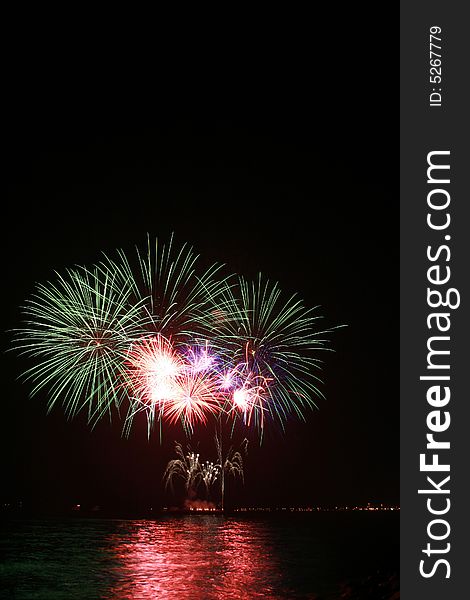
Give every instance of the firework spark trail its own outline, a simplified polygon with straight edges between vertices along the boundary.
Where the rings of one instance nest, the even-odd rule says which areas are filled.
[[[240,477],[243,482],[244,480],[244,475],[243,454],[246,455],[248,446],[248,440],[245,438],[240,445],[240,450],[235,450],[232,445],[228,451],[224,461],[222,461],[223,465],[223,470],[229,475],[236,477]],[[216,438],[216,443],[219,443]]]
[[[230,446],[226,455],[224,455],[223,444],[222,429],[220,433],[215,435],[215,441],[221,476],[220,478],[221,488],[221,507],[224,511],[225,493],[225,474],[230,475],[235,478],[240,477],[243,483],[244,479],[244,471],[242,454],[246,454],[248,446],[248,439],[246,438],[243,440],[238,451],[235,451],[233,446]]]
[[[210,500],[210,492],[213,485],[215,484],[219,477],[221,468],[219,464],[215,464],[211,461],[207,461],[201,464],[201,482],[203,483],[205,490],[206,500]]]
[[[175,478],[179,478],[184,480],[186,492],[192,491],[197,489],[198,482],[201,476],[201,464],[199,460],[199,454],[194,452],[188,445],[188,454],[184,453],[181,443],[175,443],[175,451],[178,457],[170,461],[167,466],[163,478],[166,488],[170,487],[173,491],[173,483]]]

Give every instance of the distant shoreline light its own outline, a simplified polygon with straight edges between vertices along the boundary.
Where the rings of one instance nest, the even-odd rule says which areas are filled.
[[[369,504],[365,506],[346,506],[324,507],[319,506],[315,507],[244,507],[234,508],[231,512],[319,512],[334,512],[369,511],[375,512],[378,511],[400,511],[400,506],[396,505],[385,505],[387,504],[373,505]],[[182,509],[163,507],[163,512],[170,512],[192,511],[199,512],[222,512],[212,507],[191,507]]]

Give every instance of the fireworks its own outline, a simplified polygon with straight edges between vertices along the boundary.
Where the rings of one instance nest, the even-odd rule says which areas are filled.
[[[147,250],[144,254],[137,248],[134,256],[126,255],[122,250],[118,250],[118,258],[112,260],[105,256],[104,267],[114,271],[118,279],[131,287],[134,302],[142,306],[147,318],[147,332],[151,334],[158,333],[172,339],[174,344],[193,343],[206,337],[208,329],[214,317],[210,312],[215,298],[226,283],[226,278],[216,277],[221,269],[221,265],[213,265],[203,272],[197,272],[198,255],[186,243],[179,249],[175,248],[172,236],[167,244],[160,244],[157,238],[153,245],[148,237]]]
[[[181,421],[186,430],[191,431],[196,423],[205,423],[209,414],[217,414],[221,409],[217,380],[200,367],[195,367],[195,363],[186,356],[177,352],[169,340],[160,335],[153,338],[144,340],[132,346],[125,363],[124,383],[128,388],[130,403],[129,422],[139,412],[145,411],[150,428],[156,420],[164,420],[170,423]],[[196,355],[194,350],[187,354],[192,358]]]
[[[173,488],[173,482],[175,478],[181,478],[184,482],[186,491],[189,492],[197,487],[201,474],[201,464],[199,460],[199,454],[194,452],[188,446],[188,454],[184,453],[182,445],[176,442],[175,449],[178,458],[171,460],[168,464],[163,477],[166,488]]]
[[[224,509],[225,487],[225,474],[230,475],[235,478],[239,477],[243,482],[244,478],[243,458],[242,455],[247,453],[248,441],[245,437],[241,444],[239,450],[234,450],[233,446],[230,446],[226,455],[224,457],[223,447],[222,430],[218,436],[216,433],[215,440],[216,447],[221,473],[221,508]]]
[[[292,413],[302,417],[304,409],[315,407],[315,397],[321,397],[317,372],[321,365],[317,351],[327,349],[323,334],[317,327],[318,316],[294,296],[284,298],[278,286],[260,277],[252,284],[243,278],[218,277],[220,268],[216,264],[200,274],[196,270],[197,256],[185,245],[178,251],[171,240],[168,245],[148,244],[147,253],[138,250],[132,259],[120,250],[114,260],[106,256],[96,267],[69,270],[54,282],[38,285],[34,296],[25,306],[26,323],[16,334],[16,347],[36,362],[24,375],[34,381],[33,394],[47,389],[49,410],[60,400],[71,417],[85,407],[92,422],[125,403],[128,410],[124,428],[129,431],[135,418],[142,412],[146,415],[149,433],[156,423],[182,424],[187,433],[191,433],[197,425],[206,425],[211,418],[231,420],[262,431],[268,417],[284,421]]]
[[[226,455],[223,454],[221,439],[216,435],[215,440],[218,461],[209,461],[201,462],[199,453],[194,452],[188,445],[186,455],[180,443],[175,443],[175,452],[178,458],[170,460],[167,466],[163,477],[165,488],[169,488],[173,491],[174,480],[179,479],[184,481],[185,489],[188,496],[193,498],[197,493],[198,488],[202,483],[206,499],[209,500],[211,489],[218,480],[221,486],[221,508],[224,508],[224,488],[225,474],[237,478],[244,479],[244,472],[242,455],[247,453],[248,440],[244,438],[238,451],[231,446]]]
[[[260,274],[256,282],[249,282],[240,276],[237,284],[226,285],[218,301],[227,317],[216,321],[212,329],[213,343],[220,351],[226,363],[234,366],[224,374],[226,388],[232,390],[232,412],[239,408],[245,422],[250,423],[253,419],[262,429],[266,413],[283,422],[292,411],[302,418],[304,408],[316,407],[315,398],[323,396],[318,386],[321,382],[317,374],[322,362],[318,357],[318,350],[326,350],[326,340],[322,337],[326,332],[318,330],[317,323],[321,317],[315,314],[315,309],[307,309],[295,295],[284,299],[278,285],[265,281]]]
[[[229,416],[236,419],[240,417],[246,426],[250,426],[254,420],[262,427],[264,423],[265,402],[268,395],[269,380],[259,375],[254,374],[249,368],[248,361],[240,364],[221,375],[220,384],[225,400],[225,409]]]
[[[220,465],[215,464],[211,461],[207,461],[201,464],[201,480],[204,486],[205,490],[206,499],[209,499],[211,487],[215,484],[220,474]]]
[[[78,268],[66,272],[65,276],[58,275],[57,281],[38,285],[36,293],[24,306],[26,320],[23,328],[15,332],[15,346],[22,354],[34,358],[34,365],[23,374],[34,382],[33,395],[47,387],[49,411],[59,400],[63,403],[67,414],[72,417],[83,408],[87,408],[90,421],[95,421],[109,411],[113,405],[119,406],[125,395],[118,385],[119,375],[130,344],[141,336],[145,323],[139,303],[129,304],[131,289],[125,282],[117,281],[117,274],[111,270]]]

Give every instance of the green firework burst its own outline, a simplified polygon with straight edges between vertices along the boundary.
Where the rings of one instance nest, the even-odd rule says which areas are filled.
[[[233,365],[242,364],[244,370],[260,381],[266,382],[265,391],[267,397],[262,410],[282,422],[292,413],[303,419],[304,408],[317,408],[316,399],[324,397],[319,385],[323,383],[319,376],[323,361],[319,357],[319,351],[329,351],[326,335],[334,329],[323,330],[318,326],[322,316],[317,314],[318,306],[310,309],[295,295],[285,297],[277,284],[264,279],[260,273],[256,281],[251,282],[239,275],[237,283],[226,285],[217,307],[219,318],[213,322],[212,335],[216,346],[227,362]],[[258,422],[263,418],[263,414],[257,413]]]
[[[160,334],[171,340],[175,345],[206,339],[212,320],[211,311],[226,284],[227,278],[217,277],[222,266],[215,264],[198,274],[197,265],[199,257],[189,245],[185,244],[179,248],[175,247],[173,237],[166,243],[161,243],[156,238],[154,244],[148,237],[147,250],[143,253],[138,247],[133,257],[119,249],[117,261],[106,258],[103,264],[104,268],[115,269],[119,280],[131,282],[133,302],[141,307],[148,324],[147,332]]]
[[[34,382],[32,396],[47,389],[49,411],[58,402],[63,403],[67,416],[72,417],[86,407],[90,421],[95,422],[114,406],[119,407],[124,397],[124,391],[119,379],[123,360],[133,340],[140,338],[149,318],[144,318],[141,305],[129,302],[132,292],[131,280],[123,281],[109,265],[108,269],[96,267],[90,270],[82,267],[67,270],[64,276],[57,274],[56,281],[37,285],[36,292],[23,308],[25,319],[24,326],[15,332],[15,347],[21,354],[34,358],[34,365],[23,374],[25,378]]]

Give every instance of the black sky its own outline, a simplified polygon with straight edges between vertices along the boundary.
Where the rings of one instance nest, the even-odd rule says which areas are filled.
[[[102,252],[145,243],[146,233],[190,242],[207,262],[224,261],[230,270],[253,276],[260,270],[289,292],[298,292],[309,305],[321,305],[326,325],[348,324],[331,337],[335,352],[326,357],[323,390],[327,398],[305,423],[290,421],[285,434],[269,431],[261,448],[252,443],[246,463],[245,499],[252,504],[328,504],[376,501],[398,502],[398,171],[396,94],[389,92],[396,66],[388,43],[358,15],[344,15],[340,24],[327,21],[313,34],[262,37],[256,46],[213,52],[212,61],[197,64],[155,53],[152,72],[148,54],[145,68],[119,70],[117,57],[111,68],[84,69],[80,52],[44,67],[30,54],[15,56],[8,79],[4,168],[8,189],[4,200],[2,330],[19,325],[19,307],[35,284],[70,265],[94,263]],[[2,500],[61,507],[74,503],[144,507],[161,503],[161,474],[177,432],[147,441],[144,429],[123,440],[119,423],[102,422],[92,433],[83,418],[68,423],[59,407],[47,416],[44,398],[28,399],[29,386],[16,380],[24,363],[12,354],[2,354]],[[9,348],[10,335],[3,334],[3,349]],[[355,32],[352,52],[350,24]]]

